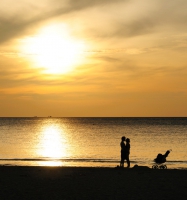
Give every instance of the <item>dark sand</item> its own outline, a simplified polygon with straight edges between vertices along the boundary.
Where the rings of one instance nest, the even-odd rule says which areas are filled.
[[[175,200],[187,199],[187,170],[174,170],[170,169],[160,170],[152,169],[145,167],[137,167],[129,169],[111,168],[100,168],[78,167],[26,167],[4,166],[0,166],[0,200],[19,199],[23,200],[30,199],[36,199],[34,200],[42,199],[49,200],[47,199],[56,200],[54,199],[69,200],[73,199],[76,200],[88,199],[119,200],[124,199],[128,200],[135,199],[150,200],[154,199],[159,200],[163,199],[168,200],[174,199]]]

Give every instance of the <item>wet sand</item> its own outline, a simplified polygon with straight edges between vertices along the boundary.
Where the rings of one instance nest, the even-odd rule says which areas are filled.
[[[187,199],[187,170],[175,170],[169,169],[163,170],[151,169],[147,167],[136,167],[128,169],[113,168],[65,167],[34,167],[0,166],[0,200],[19,199],[49,199],[53,200],[57,199],[66,200],[93,199],[102,200],[117,200],[121,199],[132,200],[130,199],[146,200],[163,199],[168,200]]]

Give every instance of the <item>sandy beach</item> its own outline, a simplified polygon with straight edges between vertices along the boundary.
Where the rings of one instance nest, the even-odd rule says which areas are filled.
[[[156,170],[141,166],[128,169],[112,168],[76,167],[32,167],[10,166],[0,166],[0,187],[1,185],[0,194],[0,199],[51,199],[61,199],[66,200],[73,199],[77,200],[82,199],[109,199],[113,200],[122,199],[168,199],[186,199],[187,195],[187,170],[176,170],[172,169],[160,170]]]

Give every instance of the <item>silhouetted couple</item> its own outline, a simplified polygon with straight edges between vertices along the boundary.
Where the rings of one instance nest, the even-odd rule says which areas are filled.
[[[120,142],[121,150],[121,156],[120,167],[124,167],[124,161],[125,159],[127,163],[127,167],[130,168],[130,162],[129,158],[130,150],[130,140],[128,137],[127,140],[125,136],[124,135],[121,139],[121,144]]]

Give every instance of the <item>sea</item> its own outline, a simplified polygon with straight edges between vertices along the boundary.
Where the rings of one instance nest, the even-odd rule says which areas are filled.
[[[64,166],[87,167],[109,167],[114,168],[120,164],[120,144],[122,135],[130,139],[131,148],[130,153],[131,168],[136,165],[141,166],[147,166],[151,168],[155,164],[154,160],[159,153],[164,154],[168,149],[170,153],[166,159],[165,165],[170,169],[187,169],[187,117],[68,117],[53,117],[0,117],[0,165],[7,166]]]

